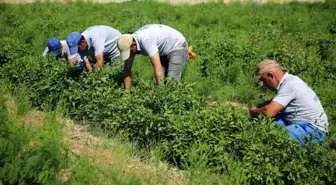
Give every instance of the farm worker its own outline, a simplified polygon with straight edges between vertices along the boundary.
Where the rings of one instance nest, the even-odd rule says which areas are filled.
[[[141,54],[150,57],[151,62],[154,69],[154,72],[156,84],[160,84],[162,81],[162,76],[171,77],[175,80],[179,80],[181,77],[183,67],[185,63],[189,58],[188,53],[188,45],[184,36],[178,31],[168,26],[159,24],[150,24],[142,27],[132,34],[124,34],[119,37],[118,42],[118,48],[120,51],[122,60],[126,61],[125,62],[124,69],[124,88],[128,92],[131,84],[131,70],[134,58],[136,54]]]
[[[63,61],[67,61],[68,59],[69,54],[70,56],[70,51],[68,46],[65,40],[60,41],[58,38],[52,37],[54,38],[50,38],[47,43],[47,46],[44,51],[42,55],[45,56],[48,54],[55,54],[57,58],[59,58],[63,60]]]
[[[61,59],[62,61],[66,61],[70,60],[70,50],[67,44],[66,40],[64,40],[60,41],[58,38],[54,37],[52,38],[50,38],[47,43],[47,46],[44,51],[42,55],[45,56],[48,54],[54,54],[56,57],[56,59]],[[78,69],[84,70],[84,64],[82,60],[79,55],[75,55],[75,56],[79,62],[77,64],[75,67]]]
[[[328,119],[326,114],[317,95],[315,93],[303,80],[296,76],[284,72],[279,64],[274,60],[266,59],[259,63],[255,73],[254,82],[262,81],[265,86],[277,92],[276,95],[269,103],[251,108],[250,113],[252,117],[256,117],[260,114],[275,118],[277,125],[285,127],[288,131],[289,136],[291,137],[303,146],[304,146],[309,136],[320,143],[325,140],[328,132]]]
[[[80,54],[84,61],[85,66],[89,72],[94,70],[91,64],[89,59],[90,57],[95,58],[96,62],[95,68],[98,68],[104,65],[104,61],[107,62],[117,62],[117,59],[120,55],[119,51],[117,48],[117,41],[121,33],[117,30],[111,27],[102,25],[94,26],[88,28],[82,33],[77,32],[73,32],[68,35],[66,41],[70,49],[70,59],[71,57],[70,64],[72,65],[76,64],[76,59],[75,55],[78,53]]]

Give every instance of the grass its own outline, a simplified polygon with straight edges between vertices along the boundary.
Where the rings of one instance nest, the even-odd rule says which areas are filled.
[[[64,116],[64,108],[58,106],[57,110],[50,112],[42,112],[32,109],[25,93],[22,90],[18,95],[8,89],[8,84],[1,81],[2,88],[0,92],[0,102],[1,112],[7,114],[8,121],[0,122],[5,129],[0,133],[7,132],[11,133],[11,139],[22,141],[21,146],[16,152],[21,152],[28,149],[35,154],[28,157],[25,165],[21,166],[15,163],[26,158],[22,156],[11,153],[15,157],[9,158],[2,158],[6,165],[1,168],[2,183],[12,183],[19,182],[25,184],[35,183],[40,184],[148,184],[172,185],[177,184],[227,184],[227,176],[219,176],[206,170],[204,164],[195,164],[186,171],[179,170],[168,164],[161,161],[161,155],[160,147],[149,150],[139,150],[134,143],[129,142],[126,134],[120,134],[112,137],[82,125],[76,124],[71,120]],[[1,155],[4,156],[4,152],[14,152],[2,145]],[[53,168],[47,164],[60,166],[53,171]],[[20,169],[26,169],[20,173],[13,172]],[[11,140],[6,147],[15,143]],[[2,139],[9,139],[3,136]],[[39,166],[44,164],[44,168]],[[35,168],[33,172],[28,172]],[[45,157],[52,158],[47,160]],[[14,96],[9,93],[14,93]]]
[[[82,125],[75,124],[70,120],[62,116],[64,110],[60,106],[56,111],[46,113],[38,111],[32,109],[28,100],[23,92],[21,92],[15,96],[11,95],[5,84],[1,82],[2,88],[0,92],[1,124],[1,133],[2,138],[1,151],[1,184],[16,183],[29,184],[33,183],[42,184],[150,184],[181,184],[183,177],[178,170],[174,171],[167,165],[156,159],[154,154],[141,154],[135,148],[133,144],[127,141],[127,137],[121,135],[110,138],[101,134],[99,135],[93,135]],[[15,143],[20,144],[15,152],[13,149]],[[22,160],[27,160],[23,163],[17,163]],[[146,156],[146,161],[140,156]],[[11,135],[5,135],[4,131]],[[22,154],[27,152],[27,156]]]
[[[335,172],[335,118],[335,61],[336,31],[335,18],[336,4],[332,0],[325,3],[254,4],[256,3],[209,4],[177,6],[152,2],[131,2],[116,4],[69,3],[64,5],[55,3],[41,3],[25,5],[0,5],[0,40],[0,75],[2,79],[8,80],[15,92],[25,92],[20,97],[25,97],[25,102],[31,101],[34,107],[47,111],[46,122],[54,123],[55,117],[53,112],[61,101],[65,106],[58,111],[65,113],[71,118],[88,127],[89,131],[97,134],[89,134],[80,126],[68,127],[72,133],[79,130],[80,143],[77,147],[78,154],[70,152],[69,156],[81,156],[77,161],[64,164],[79,172],[68,182],[79,183],[103,183],[105,179],[120,183],[139,183],[139,179],[144,184],[172,184],[181,182],[187,184],[326,184],[334,182]],[[68,65],[49,58],[41,57],[47,38],[55,36],[64,39],[71,31],[82,31],[91,25],[104,24],[117,28],[122,32],[134,31],[146,23],[161,23],[169,25],[181,31],[193,47],[197,55],[196,60],[188,61],[183,72],[183,84],[155,88],[151,85],[153,81],[151,64],[146,57],[138,57],[134,65],[134,84],[131,95],[125,95],[121,90],[119,71],[107,67],[96,73],[85,75],[72,75]],[[311,146],[303,149],[298,147],[282,134],[282,130],[274,126],[271,120],[263,119],[256,121],[248,121],[248,111],[225,105],[229,101],[252,106],[261,100],[273,97],[274,93],[262,90],[251,83],[255,64],[265,58],[275,58],[291,73],[297,75],[306,81],[319,96],[329,118],[330,130],[328,140],[320,147]],[[55,127],[57,131],[45,140],[56,143],[61,148],[55,152],[66,158],[60,151],[67,151],[67,142],[72,143],[68,136],[68,141],[59,142],[61,128]],[[209,108],[207,102],[217,101],[218,106]],[[113,161],[109,158],[114,149],[118,151]],[[94,180],[101,172],[104,177],[100,182]],[[26,113],[25,109],[18,108],[18,112]],[[31,136],[26,133],[18,138]],[[150,166],[136,162],[140,160]],[[91,12],[84,16],[82,12]],[[54,124],[47,124],[52,128]],[[52,138],[58,138],[57,142]]]

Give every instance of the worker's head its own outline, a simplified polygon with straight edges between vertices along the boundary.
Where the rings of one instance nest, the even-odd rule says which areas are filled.
[[[258,64],[258,65],[255,72],[254,82],[257,83],[257,82],[262,81],[264,85],[265,86],[273,90],[276,90],[279,83],[284,74],[284,73],[280,65],[274,60],[267,59],[262,61]]]
[[[131,34],[122,34],[118,39],[118,48],[121,54],[122,61],[123,60],[127,60],[130,56],[135,54],[137,50],[137,45],[135,40]]]
[[[78,51],[82,51],[86,49],[88,46],[88,44],[86,40],[83,35],[82,35],[78,32],[73,32],[69,34],[66,40],[68,45],[70,49],[70,54],[72,55],[78,53]]]
[[[52,39],[51,37],[48,41],[47,46],[49,51],[48,52],[48,53],[52,53],[57,55],[61,55],[62,53],[63,47],[59,39],[54,37]]]

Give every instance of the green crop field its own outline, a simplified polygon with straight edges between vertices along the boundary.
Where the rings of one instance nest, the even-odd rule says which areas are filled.
[[[113,137],[119,133],[127,133],[129,140],[137,145],[139,150],[156,149],[161,153],[160,159],[182,170],[202,169],[207,175],[227,177],[225,181],[201,181],[199,184],[313,184],[327,185],[336,183],[336,17],[336,2],[317,3],[259,4],[248,3],[184,5],[175,6],[147,1],[143,2],[132,2],[111,4],[75,3],[62,4],[50,3],[39,3],[20,5],[0,4],[0,78],[2,87],[7,86],[9,91],[27,97],[32,106],[46,112],[53,111],[60,106],[65,107],[65,113],[78,123],[85,123],[97,131]],[[132,88],[130,93],[124,93],[122,87],[122,69],[107,65],[93,73],[81,73],[71,68],[68,64],[50,57],[41,57],[49,37],[57,37],[63,40],[72,31],[83,31],[92,25],[107,25],[115,28],[124,33],[132,32],[148,23],[159,23],[171,26],[182,32],[197,55],[196,59],[188,61],[184,69],[181,83],[168,83],[163,86],[153,86],[153,70],[147,57],[137,57],[134,63]],[[266,58],[275,59],[290,73],[301,77],[318,95],[328,116],[329,122],[329,138],[321,145],[311,145],[301,147],[289,138],[283,128],[279,128],[272,120],[262,117],[257,120],[250,120],[247,108],[230,106],[227,102],[238,102],[250,107],[261,101],[274,97],[273,93],[253,84],[252,79],[256,64]],[[63,164],[62,160],[69,160],[63,153],[63,145],[54,138],[50,138],[52,150],[46,142],[39,150],[26,150],[23,144],[27,144],[24,137],[28,137],[29,132],[25,131],[23,136],[17,128],[11,128],[0,104],[0,184],[60,184],[56,177]],[[33,167],[38,158],[49,155],[58,157],[55,164]],[[107,181],[79,181],[86,175],[80,174],[64,184],[80,184],[100,184]],[[24,162],[27,156],[36,156],[27,166]],[[209,102],[217,101],[217,106],[209,106]],[[40,137],[49,137],[45,129]],[[82,172],[91,168],[84,165]]]

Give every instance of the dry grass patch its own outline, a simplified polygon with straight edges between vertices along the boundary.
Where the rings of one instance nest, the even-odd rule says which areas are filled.
[[[112,170],[118,172],[122,177],[127,178],[134,176],[138,177],[142,180],[143,184],[159,184],[178,185],[185,184],[181,172],[176,171],[176,172],[169,169],[168,165],[164,164],[153,165],[142,161],[132,156],[130,146],[118,140],[105,138],[106,137],[96,136],[87,131],[86,127],[81,125],[75,124],[72,121],[64,119],[59,119],[60,123],[65,126],[64,129],[64,135],[69,147],[70,151],[77,155],[88,157],[91,161],[108,170]]]
[[[22,125],[24,127],[41,127],[45,122],[45,114],[43,112],[34,110],[30,112],[24,117]]]

